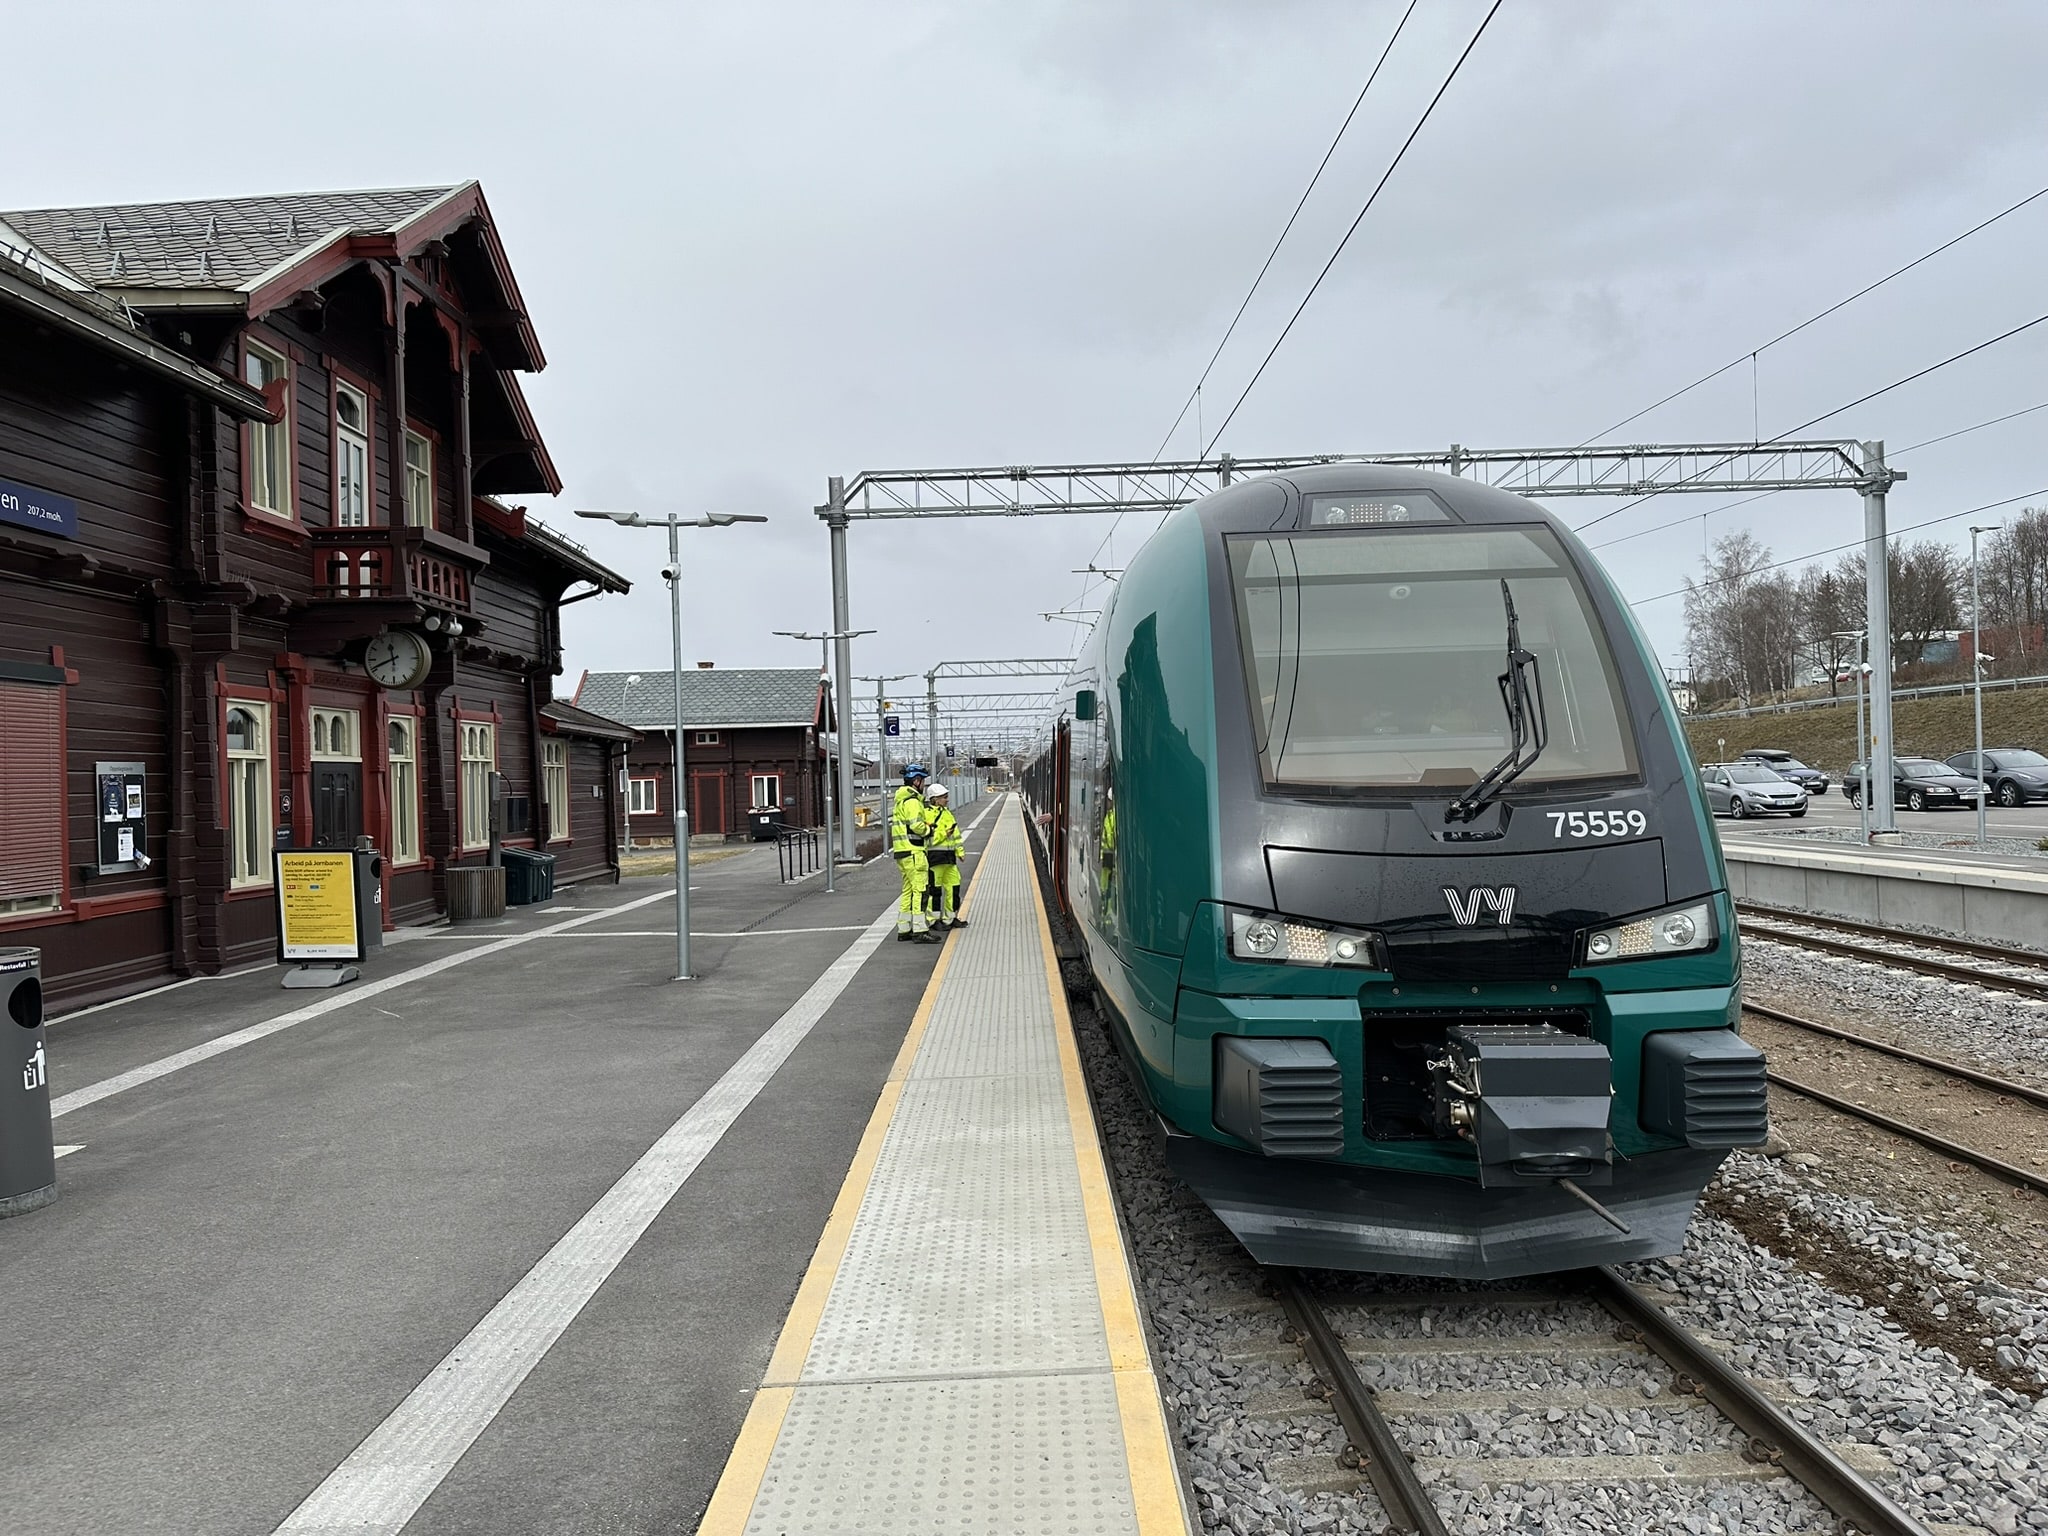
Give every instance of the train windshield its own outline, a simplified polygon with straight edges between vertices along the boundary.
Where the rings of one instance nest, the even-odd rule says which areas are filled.
[[[1610,650],[1584,590],[1554,535],[1540,527],[1457,528],[1227,537],[1245,671],[1265,780],[1275,787],[1468,789],[1500,759],[1511,741],[1498,678],[1507,668],[1502,582],[1507,581],[1519,614],[1522,644],[1536,655],[1548,720],[1549,744],[1520,780],[1522,787],[1636,775],[1634,742]]]

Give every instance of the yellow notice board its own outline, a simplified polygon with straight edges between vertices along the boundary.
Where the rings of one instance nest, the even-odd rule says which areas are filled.
[[[274,852],[274,882],[278,920],[278,959],[283,962],[318,960],[362,960],[364,955],[357,914],[354,855],[347,851],[279,850]]]

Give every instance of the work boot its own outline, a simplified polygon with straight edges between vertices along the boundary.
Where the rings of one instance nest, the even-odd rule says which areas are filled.
[[[918,935],[907,929],[897,931],[896,937],[899,942],[909,942],[918,937]]]
[[[960,929],[968,926],[967,920],[962,917],[955,916],[950,923],[950,927],[954,929]]]
[[[943,935],[929,930],[921,932],[915,933],[911,937],[917,942],[931,944],[944,943]]]

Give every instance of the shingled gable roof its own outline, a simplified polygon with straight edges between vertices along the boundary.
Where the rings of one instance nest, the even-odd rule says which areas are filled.
[[[545,362],[478,182],[442,186],[292,194],[0,212],[0,218],[54,262],[102,292],[138,309],[217,308],[260,316],[325,281],[356,260],[409,257],[428,243],[466,229],[474,232],[475,250],[462,253],[465,280],[490,288],[474,307],[491,318],[497,341],[492,354],[501,367],[537,372]]]
[[[687,669],[682,674],[684,727],[691,729],[752,726],[809,726],[817,723],[821,702],[821,678],[815,667],[760,669]],[[574,704],[608,718],[644,730],[669,730],[672,723],[672,673],[667,666],[636,672],[587,672],[575,693]]]
[[[547,729],[553,733],[629,743],[639,739],[639,733],[630,727],[608,719],[563,700],[552,700],[542,706],[540,712]]]

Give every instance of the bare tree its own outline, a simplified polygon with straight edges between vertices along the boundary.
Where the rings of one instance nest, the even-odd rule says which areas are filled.
[[[2043,625],[2048,622],[2048,509],[2027,508],[1980,545],[1980,577],[1986,650],[2005,659],[2001,669],[2012,675],[2024,675],[2037,669],[2043,648]]]

